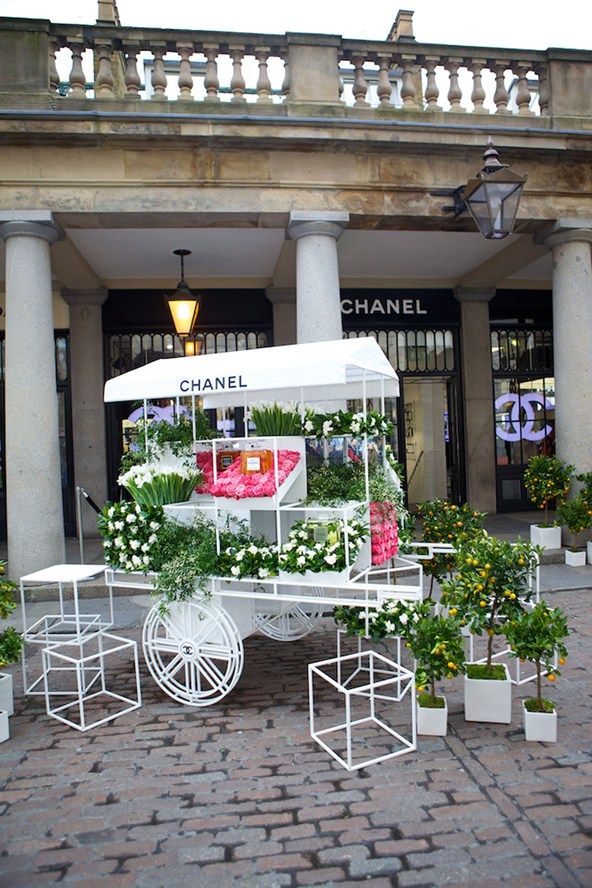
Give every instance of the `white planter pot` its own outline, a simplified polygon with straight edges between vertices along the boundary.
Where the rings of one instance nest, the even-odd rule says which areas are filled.
[[[582,550],[572,551],[566,548],[565,553],[565,563],[571,566],[578,567],[585,566],[586,562],[586,551]]]
[[[292,583],[300,581],[310,584],[313,583],[320,586],[335,586],[349,582],[352,570],[351,568],[347,568],[341,571],[334,571],[320,572],[306,571],[303,573],[293,573],[280,570],[278,574],[279,582],[288,582]]]
[[[590,541],[586,543],[587,563],[592,565],[592,541],[591,543]]]
[[[474,721],[509,724],[511,720],[512,708],[512,687],[508,667],[504,665],[506,680],[494,680],[470,679],[465,674],[464,683],[465,707],[465,720]]]
[[[530,531],[531,543],[540,546],[545,549],[561,549],[561,527],[544,527],[537,525],[530,525]]]
[[[528,741],[551,742],[556,742],[557,738],[557,712],[547,713],[529,712],[526,708],[523,701],[522,705],[524,720],[525,739]]]
[[[422,735],[437,736],[446,736],[447,732],[447,725],[448,709],[446,701],[444,708],[428,708],[417,705],[417,733]]]
[[[8,712],[0,710],[0,743],[1,743],[9,739],[10,735],[9,729],[9,725]]]
[[[13,679],[11,674],[5,673],[0,673],[0,710],[6,711],[10,715],[14,714],[13,695]]]

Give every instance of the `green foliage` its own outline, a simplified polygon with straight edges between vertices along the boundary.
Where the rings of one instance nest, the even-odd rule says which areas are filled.
[[[577,534],[589,528],[592,523],[592,510],[589,503],[581,493],[569,500],[561,500],[558,505],[557,510],[557,523],[568,528],[573,534]]]
[[[484,664],[472,663],[474,664],[466,664],[465,671],[468,678],[476,680],[507,680],[507,675],[503,665],[497,664],[488,665]]]
[[[154,559],[154,569],[158,571],[153,594],[161,598],[161,611],[166,612],[169,603],[191,599],[198,590],[206,597],[210,592],[211,577],[216,575],[218,571],[215,525],[208,519],[199,514],[191,523],[185,524],[166,518],[158,535],[158,543]]]
[[[393,427],[391,420],[386,416],[376,411],[368,411],[365,417],[362,412],[355,412],[339,410],[330,413],[315,413],[307,411],[303,428],[305,434],[312,434],[319,438],[328,438],[348,435],[359,437],[366,434],[370,437],[387,436],[391,434]]]
[[[565,497],[569,491],[575,467],[566,464],[556,456],[539,455],[531,457],[524,474],[524,483],[529,499],[536,507],[545,511],[544,524],[548,525],[548,505],[551,500],[560,497]]]
[[[136,502],[144,506],[159,506],[187,501],[196,486],[200,485],[203,480],[202,474],[197,468],[188,466],[170,466],[159,464],[144,463],[133,467],[123,475],[119,476],[118,483],[126,488]]]
[[[20,634],[12,627],[8,627],[0,632],[0,669],[17,661],[20,655],[23,643]],[[9,580],[2,578],[0,582],[0,619],[6,619],[16,607],[16,600],[15,593],[17,589],[17,584]],[[6,569],[6,561],[0,561],[0,576],[4,577]]]
[[[193,453],[193,420],[183,412],[174,423],[170,423],[165,420],[140,420],[135,424],[138,431],[136,445],[137,449],[128,451],[121,459],[120,468],[120,475],[126,472],[134,466],[159,459],[165,447],[169,447],[174,455],[178,457],[186,457],[188,461],[192,461]],[[219,438],[221,433],[211,427],[209,420],[204,412],[196,409],[195,414],[195,436],[196,440]]]
[[[430,697],[435,698],[435,682],[445,678],[453,678],[464,672],[465,664],[464,642],[459,621],[453,618],[441,616],[435,617],[428,614],[416,624],[414,633],[410,639],[410,646],[417,663],[416,678],[417,690],[421,692],[429,682],[431,692]]]
[[[554,702],[543,698],[542,699],[532,698],[526,698],[523,702],[527,711],[540,713],[551,714],[555,711],[555,706]]]
[[[440,696],[433,696],[429,693],[423,692],[425,693],[418,694],[417,699],[418,706],[422,708],[435,709],[444,709],[446,705],[445,698]]]
[[[559,669],[555,668],[553,662],[556,655],[562,660],[567,656],[567,650],[563,640],[569,634],[565,613],[560,608],[550,608],[545,602],[541,601],[530,610],[526,610],[515,617],[506,627],[506,634],[513,656],[535,663],[537,670],[537,700],[542,699],[541,684],[541,667],[545,668],[549,680],[554,682],[555,676],[560,675]]]
[[[457,505],[445,500],[436,500],[418,503],[418,512],[422,520],[422,540],[426,542],[450,544],[458,549],[469,541],[486,535],[482,525],[486,514],[473,509],[468,503]],[[455,567],[455,554],[437,554],[428,561],[424,562],[424,572],[441,582]]]
[[[291,403],[270,403],[262,402],[251,406],[250,417],[254,424],[258,435],[265,436],[285,436],[302,435],[302,421],[296,405]]]
[[[524,604],[532,599],[533,592],[528,582],[536,567],[540,549],[528,543],[514,543],[483,535],[460,548],[456,555],[456,575],[442,584],[442,603],[449,608],[449,614],[469,626],[471,632],[480,635],[485,631],[489,637],[487,653],[487,666],[491,665],[493,637],[504,633],[504,626],[524,610]]]
[[[348,636],[370,637],[375,643],[385,638],[403,637],[407,642],[414,633],[419,622],[431,613],[431,606],[429,602],[399,601],[392,598],[384,602],[382,608],[369,610],[367,625],[365,608],[340,606],[334,609],[334,619],[339,626],[345,629]]]
[[[312,518],[294,524],[289,533],[287,542],[283,545],[279,554],[279,568],[291,573],[342,571],[349,565],[353,564],[370,532],[368,525],[355,518],[342,519],[338,518],[328,521]],[[347,527],[347,548],[345,531]]]
[[[316,463],[311,460],[307,460],[307,502],[314,502],[324,506],[334,506],[349,500],[360,500],[365,498],[365,494],[360,496],[360,490],[364,491],[364,471],[363,464],[351,462],[341,463]]]

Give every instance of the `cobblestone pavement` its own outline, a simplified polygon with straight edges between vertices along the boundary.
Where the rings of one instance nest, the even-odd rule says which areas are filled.
[[[589,612],[590,590],[580,589],[547,596],[568,611],[574,633],[564,674],[551,691],[559,703],[559,742],[555,745],[524,742],[518,700],[527,690],[515,691],[513,723],[509,726],[472,724],[463,721],[461,681],[448,682],[449,736],[444,739],[420,739],[419,751],[349,774],[309,739],[306,663],[334,655],[335,639],[330,620],[323,621],[314,636],[288,645],[255,636],[245,642],[246,664],[242,680],[224,703],[205,711],[186,710],[165,696],[144,672],[144,708],[84,735],[46,717],[39,699],[17,697],[11,739],[0,748],[0,886],[36,888],[60,882],[80,888],[103,886],[241,886],[259,888],[316,885],[412,886],[450,886],[534,888],[592,886],[592,753],[590,661],[592,634]],[[128,680],[123,672],[116,680],[125,689]]]

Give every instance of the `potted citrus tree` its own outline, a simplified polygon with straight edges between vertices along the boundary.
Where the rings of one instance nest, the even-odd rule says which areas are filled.
[[[450,544],[456,548],[463,546],[469,541],[484,534],[483,523],[486,514],[473,509],[468,503],[457,505],[448,501],[438,499],[419,503],[417,508],[422,520],[422,542]],[[431,577],[430,588],[428,598],[432,596],[434,579],[441,583],[446,577],[451,575],[455,564],[455,553],[441,553],[424,562],[424,572]]]
[[[13,714],[13,683],[11,674],[0,672],[0,742],[7,740],[9,736],[8,716]],[[22,648],[22,638],[15,628],[9,626],[0,632],[0,669],[15,663],[19,658]],[[6,562],[2,561],[0,565],[0,574],[2,578],[0,582],[0,619],[6,619],[16,606],[15,594],[16,584],[4,578]]]
[[[445,696],[436,694],[436,682],[446,678],[451,679],[464,672],[465,664],[464,643],[459,620],[450,617],[425,615],[415,624],[413,633],[409,638],[410,647],[417,662],[416,677],[417,703],[417,732],[424,735],[445,736],[447,732],[448,707]]]
[[[459,550],[457,557],[457,570],[453,578],[443,583],[442,602],[452,617],[456,617],[475,635],[487,634],[487,650],[482,662],[467,663],[465,674],[465,720],[504,723],[511,723],[511,684],[507,665],[493,662],[495,658],[493,647],[495,637],[504,634],[507,623],[521,613],[534,594],[529,581],[536,567],[539,550],[530,544],[522,542],[513,543],[485,535]]]
[[[557,656],[559,665],[563,665],[567,656],[567,652],[563,639],[569,634],[565,614],[558,608],[551,608],[542,600],[531,610],[525,610],[507,625],[506,634],[513,656],[533,662],[536,668],[536,696],[522,700],[526,740],[549,742],[555,742],[557,737],[557,716],[555,703],[542,696],[542,674],[546,671],[547,681],[554,682],[560,673],[554,664]]]
[[[577,537],[590,527],[592,522],[589,505],[581,493],[569,500],[562,500],[557,506],[557,516],[559,524],[566,527],[575,536],[574,543],[578,542]],[[586,549],[582,546],[574,545],[565,547],[565,562],[572,566],[584,566],[586,562]]]
[[[556,498],[565,498],[570,488],[574,467],[566,464],[556,456],[539,455],[531,458],[528,463],[524,476],[524,483],[530,501],[538,508],[544,511],[544,520],[542,524],[532,524],[530,530],[532,543],[540,546],[544,549],[561,549],[561,529],[559,525],[548,520],[548,513],[549,503]]]

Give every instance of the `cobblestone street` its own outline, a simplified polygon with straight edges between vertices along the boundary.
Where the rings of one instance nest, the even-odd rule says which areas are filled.
[[[464,722],[461,681],[448,682],[449,736],[444,739],[419,739],[419,751],[349,774],[311,741],[308,731],[307,663],[334,655],[335,637],[331,620],[324,620],[317,633],[303,641],[284,645],[258,636],[245,641],[245,674],[224,704],[200,712],[182,708],[166,697],[143,671],[144,708],[84,735],[46,717],[41,698],[22,699],[18,677],[11,740],[0,747],[0,885],[12,888],[62,883],[87,888],[104,886],[252,886],[256,888],[309,885],[421,886],[454,885],[489,888],[505,883],[517,888],[592,886],[592,755],[590,658],[592,653],[588,588],[549,594],[548,602],[566,608],[574,634],[569,640],[570,658],[551,694],[559,702],[559,741],[556,745],[524,742],[518,698],[529,694],[524,687],[514,693],[513,723],[508,726]]]

